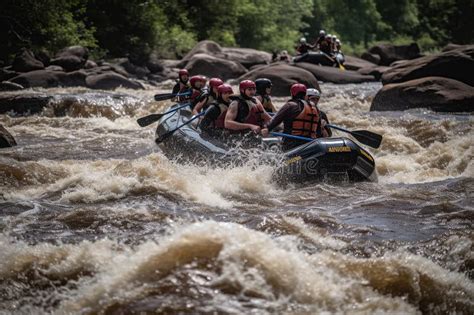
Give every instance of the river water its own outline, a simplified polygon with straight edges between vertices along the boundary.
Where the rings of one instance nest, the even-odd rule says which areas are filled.
[[[352,85],[322,84],[323,96],[320,105],[333,123],[350,129],[365,129],[382,134],[384,139],[379,150],[365,148],[375,156],[379,183],[320,183],[280,187],[272,178],[272,167],[263,165],[220,168],[179,163],[166,158],[154,142],[154,126],[141,128],[135,123],[137,118],[164,110],[170,102],[152,102],[153,93],[168,91],[169,85],[142,91],[121,90],[111,93],[69,88],[40,90],[55,97],[54,102],[39,115],[22,117],[0,116],[0,121],[16,138],[19,146],[0,150],[0,313],[30,314],[45,313],[68,314],[148,314],[152,313],[215,314],[306,314],[325,313],[474,314],[473,194],[474,190],[473,138],[473,116],[434,113],[427,110],[400,112],[369,112],[370,102],[381,84],[371,83]],[[277,106],[282,106],[284,98],[276,98]]]

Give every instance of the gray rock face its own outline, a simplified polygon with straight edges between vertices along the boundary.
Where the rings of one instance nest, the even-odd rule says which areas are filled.
[[[17,144],[13,136],[1,125],[0,126],[0,148],[2,148],[16,146]]]
[[[351,56],[345,56],[345,61],[344,66],[346,70],[351,70],[356,71],[362,68],[370,67],[372,66],[376,66],[376,64],[366,60],[359,58]]]
[[[24,89],[23,86],[19,85],[19,84],[7,81],[4,81],[0,83],[0,91],[13,91],[20,90]]]
[[[375,81],[375,77],[371,75],[364,75],[354,71],[342,70],[338,68],[321,66],[308,63],[296,63],[295,66],[306,70],[313,74],[318,81],[330,82],[339,84],[354,83],[359,83],[366,82]]]
[[[36,59],[35,60],[34,54],[30,51],[26,49],[23,49],[21,53],[15,57],[15,58],[12,65],[12,70],[16,71],[17,72],[27,72],[37,70],[44,69],[44,66],[42,62]]]
[[[99,89],[110,90],[115,89],[119,87],[134,89],[144,89],[143,85],[139,82],[133,81],[117,73],[110,72],[106,73],[94,75],[89,75],[86,79],[86,83],[87,87],[94,89]]]
[[[52,98],[52,97],[42,93],[37,93],[39,92],[25,94],[25,92],[18,93],[6,93],[0,94],[0,115],[11,111],[17,114],[27,114],[25,113],[33,114],[41,112],[46,105],[48,105]]]
[[[225,80],[238,77],[246,72],[246,68],[239,63],[232,61],[219,58],[205,54],[195,54],[189,61],[186,66],[191,76],[199,74],[204,75],[210,77],[218,77]]]
[[[26,73],[24,73],[11,79],[10,81],[19,84],[25,88],[36,87],[42,87],[47,88],[51,87],[66,86],[66,87],[73,86],[85,86],[85,81],[86,73],[82,71],[77,71],[66,73],[61,71],[41,70],[37,70]]]
[[[222,51],[226,59],[241,63],[245,67],[248,69],[255,65],[268,64],[271,62],[272,55],[266,52],[248,48],[229,48],[223,47]]]
[[[426,108],[440,112],[474,112],[474,87],[452,79],[440,77],[427,77],[404,82],[385,85],[377,94],[372,103],[370,110],[375,111],[405,110],[415,108]]]
[[[385,72],[382,77],[382,84],[398,83],[425,77],[432,76],[437,76],[449,78],[463,82],[469,85],[474,86],[474,57],[474,45],[469,45],[443,52],[403,62],[393,67]]]
[[[369,49],[368,53],[380,56],[380,62],[377,64],[387,66],[395,61],[400,60],[409,60],[417,58],[421,56],[419,46],[415,43],[407,45],[399,45],[397,46],[389,44],[383,44],[377,45]]]
[[[314,75],[310,72],[304,69],[292,66],[285,63],[276,63],[271,65],[263,67],[259,67],[245,74],[238,79],[239,82],[247,79],[255,81],[258,78],[267,78],[271,80],[273,84],[272,95],[277,96],[286,96],[290,95],[290,88],[293,83],[303,83],[309,88],[313,88],[320,89],[319,85]]]

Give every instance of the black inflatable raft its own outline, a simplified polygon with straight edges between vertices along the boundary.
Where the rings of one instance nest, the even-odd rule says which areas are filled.
[[[369,153],[353,141],[347,138],[320,138],[302,145],[284,153],[279,150],[281,139],[277,137],[261,138],[258,146],[261,156],[257,159],[271,163],[277,163],[274,176],[280,181],[300,182],[328,180],[359,181],[376,181],[377,177],[374,159]],[[156,141],[166,156],[198,164],[219,165],[235,164],[246,160],[241,150],[235,150],[235,144],[230,144],[212,137],[196,128],[195,122],[186,125],[177,130],[163,141],[157,141],[161,136],[174,129],[187,121],[193,116],[189,109],[182,109],[161,118],[156,131]]]

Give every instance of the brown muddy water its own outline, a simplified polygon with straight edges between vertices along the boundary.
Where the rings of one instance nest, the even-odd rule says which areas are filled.
[[[402,112],[369,112],[370,102],[381,84],[373,83],[353,85],[322,84],[323,97],[320,107],[326,111],[332,123],[351,129],[367,129],[384,135],[382,146],[377,150],[366,148],[375,156],[379,178],[379,183],[322,183],[280,186],[272,180],[272,168],[267,165],[220,168],[179,163],[166,158],[154,142],[154,126],[139,128],[136,118],[164,110],[169,103],[152,102],[153,93],[167,91],[168,86],[143,91],[121,90],[111,93],[77,89],[50,89],[41,91],[55,96],[54,102],[39,115],[24,117],[0,116],[0,121],[17,139],[18,147],[0,150],[0,314],[15,314],[305,314],[332,313],[379,314],[474,314],[473,198],[474,184],[473,143],[473,116],[434,113],[426,110]],[[283,104],[284,98],[277,98],[278,107]]]

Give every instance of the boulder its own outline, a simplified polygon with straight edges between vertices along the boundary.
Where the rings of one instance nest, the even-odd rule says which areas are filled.
[[[61,66],[55,65],[51,65],[47,67],[46,66],[45,70],[52,71],[57,71],[64,72],[64,70]]]
[[[84,69],[90,69],[98,67],[97,63],[91,60],[87,60],[84,66]]]
[[[361,59],[365,60],[378,65],[380,62],[381,61],[381,57],[380,56],[376,54],[372,54],[367,52],[365,52],[361,55]]]
[[[103,62],[98,66],[100,67],[88,69],[87,70],[88,73],[92,73],[99,74],[108,72],[112,71],[117,73],[125,77],[129,77],[129,74],[123,67],[113,63],[109,62]]]
[[[272,61],[272,56],[270,53],[253,49],[247,48],[227,48],[225,47],[221,49],[225,57],[223,58],[237,62],[241,64],[248,69],[253,66],[263,64],[263,65],[268,64]]]
[[[182,59],[178,66],[180,68],[184,67],[184,66],[194,55],[199,54],[205,54],[213,56],[217,55],[221,55],[222,58],[222,49],[220,45],[213,41],[208,40],[204,40],[197,43]]]
[[[385,85],[376,95],[372,102],[370,111],[382,111],[405,110],[415,108],[426,108],[440,112],[474,112],[474,87],[452,79],[440,77],[427,77],[404,82]]]
[[[409,60],[421,57],[420,49],[417,43],[413,43],[408,45],[401,45],[397,46],[390,44],[383,44],[377,45],[369,49],[368,53],[372,54],[379,55],[380,59],[379,65],[389,66],[393,62],[399,60],[403,60],[407,59]]]
[[[362,68],[372,67],[378,65],[376,64],[363,59],[351,56],[345,56],[345,60],[344,65],[345,69],[350,70],[356,71]]]
[[[21,85],[16,83],[7,81],[4,81],[0,83],[0,91],[15,91],[25,89]]]
[[[43,49],[42,49],[34,53],[36,59],[42,62],[45,67],[48,67],[50,64],[51,57],[49,52]]]
[[[32,93],[26,93],[23,91],[16,93],[11,92],[9,93],[4,93],[0,94],[0,114],[12,111],[18,114],[33,114],[41,112],[46,105],[52,100],[52,96],[41,93],[36,92]]]
[[[110,90],[115,89],[119,87],[134,89],[144,89],[143,85],[139,82],[133,81],[119,74],[113,72],[104,73],[93,75],[89,75],[86,79],[86,83],[87,87],[94,89],[99,89]]]
[[[11,79],[10,81],[19,84],[25,88],[36,87],[42,87],[47,88],[52,87],[63,86],[67,87],[72,86],[86,86],[85,82],[86,74],[84,71],[76,71],[68,73],[63,72],[59,71],[43,70],[38,70],[25,73]]]
[[[437,76],[449,78],[460,81],[469,85],[474,86],[474,44],[456,49],[403,62],[388,70],[382,75],[382,83],[385,84],[403,82],[429,76]]]
[[[118,63],[118,66],[122,67],[129,75],[130,76],[142,79],[147,77],[146,76],[151,73],[150,72],[150,71],[147,67],[141,66],[136,65],[132,63],[126,58],[122,58],[122,61]]]
[[[89,53],[88,49],[82,46],[76,45],[78,46],[73,46],[67,47],[63,49],[56,54],[56,58],[66,56],[75,56],[81,59],[86,60],[87,60],[89,56]]]
[[[295,66],[306,70],[313,74],[318,81],[329,82],[340,84],[353,83],[358,83],[375,81],[375,77],[370,75],[364,75],[354,71],[346,70],[342,70],[338,68],[321,66],[313,64],[307,63],[296,63]]]
[[[35,60],[34,54],[30,51],[26,49],[23,49],[20,54],[17,55],[14,60],[12,66],[12,70],[16,71],[17,72],[27,72],[37,70],[44,69],[44,66],[42,62],[36,59]]]
[[[164,69],[164,67],[156,54],[152,53],[149,57],[147,63],[146,61],[146,66],[151,73],[159,73],[163,71]]]
[[[218,77],[225,81],[228,79],[237,77],[243,74],[248,70],[240,64],[236,62],[215,57],[210,55],[200,53],[192,56],[192,57],[187,64],[186,67],[191,75],[195,75],[199,74],[204,75],[210,77]]]
[[[383,74],[386,71],[390,69],[390,67],[382,66],[371,66],[373,67],[362,68],[356,71],[359,73],[363,75],[370,75],[374,76],[376,80],[380,80]]]
[[[455,44],[451,43],[447,45],[442,49],[442,53],[443,52],[449,51],[461,48],[464,45]]]
[[[13,136],[1,125],[0,126],[0,148],[2,148],[16,146],[17,144]]]
[[[168,68],[178,68],[178,66],[181,62],[181,60],[165,59],[161,59],[160,62],[161,63],[163,67]]]
[[[0,68],[0,81],[5,81],[10,79],[21,74],[21,73],[16,72],[8,69],[6,68]]]
[[[289,65],[286,63],[275,63],[268,66],[260,67],[249,72],[238,78],[239,82],[246,79],[255,80],[258,78],[267,78],[271,80],[273,84],[272,95],[277,96],[288,96],[291,85],[295,83],[303,83],[309,88],[315,88],[320,89],[317,81],[313,74],[307,70]]]
[[[86,62],[86,60],[74,55],[64,55],[51,60],[51,65],[56,65],[61,66],[64,70],[68,72],[78,70],[83,68]]]

